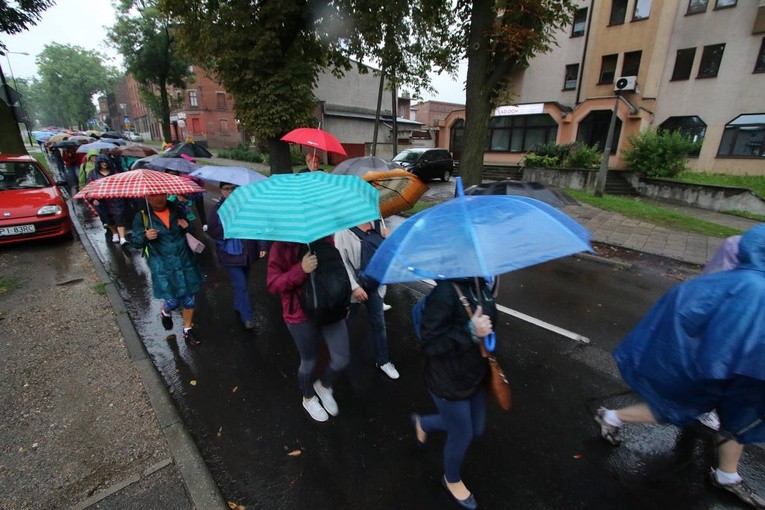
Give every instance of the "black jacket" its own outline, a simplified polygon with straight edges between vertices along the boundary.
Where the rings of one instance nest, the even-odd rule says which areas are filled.
[[[471,279],[459,279],[438,281],[436,286],[427,297],[420,327],[423,351],[426,357],[425,370],[425,381],[429,390],[437,396],[449,400],[460,400],[468,398],[481,388],[488,368],[487,361],[482,356],[479,346],[474,342],[468,326],[469,316],[459,299],[451,282],[458,284],[464,296],[468,298],[474,313],[478,305],[475,281]],[[492,324],[496,323],[496,307],[491,293],[486,287],[482,279],[479,279],[482,290],[483,313],[490,316]]]

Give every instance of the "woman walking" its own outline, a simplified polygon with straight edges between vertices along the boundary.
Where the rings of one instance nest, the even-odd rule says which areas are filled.
[[[492,331],[492,324],[496,318],[496,309],[492,293],[483,279],[466,278],[440,281],[427,297],[420,325],[421,345],[426,358],[425,369],[425,383],[439,413],[421,416],[413,413],[412,418],[418,444],[423,448],[430,433],[442,431],[448,433],[444,449],[444,473],[442,484],[456,502],[462,507],[468,509],[477,508],[477,501],[461,479],[460,469],[467,449],[473,438],[484,433],[486,416],[484,382],[488,368],[487,360],[483,357],[478,343]],[[468,306],[474,312],[471,316],[467,311]],[[457,288],[464,298],[465,304],[461,300]]]
[[[122,245],[126,245],[124,216],[125,210],[125,200],[118,198],[105,199],[93,200],[93,205],[95,206],[102,223],[106,229],[111,231],[112,235],[111,241]],[[102,154],[97,157],[95,163],[95,168],[87,175],[87,183],[106,177],[114,175],[116,171],[107,155]]]
[[[283,312],[283,318],[299,352],[300,362],[298,373],[298,381],[303,397],[303,406],[313,419],[320,422],[328,421],[328,414],[337,417],[339,410],[333,394],[333,386],[339,375],[348,365],[350,358],[348,335],[345,321],[348,311],[347,304],[341,318],[332,323],[321,325],[311,320],[301,306],[300,298],[303,284],[312,272],[316,271],[320,261],[311,250],[302,255],[305,245],[287,242],[274,242],[270,249],[267,277],[267,287],[270,293],[280,293]],[[320,378],[312,383],[319,343],[323,336],[329,351],[330,363]],[[322,253],[334,250],[339,264],[340,277],[347,278],[344,267],[330,236],[311,244],[312,250],[320,247]],[[350,298],[350,286],[346,298]]]
[[[133,224],[133,245],[146,253],[152,278],[153,297],[165,300],[160,309],[161,322],[166,331],[173,329],[172,311],[182,307],[184,341],[191,346],[196,346],[202,343],[193,330],[193,317],[195,305],[195,294],[200,290],[203,275],[195,255],[188,246],[185,234],[191,230],[189,223],[177,209],[174,204],[168,203],[166,194],[148,196],[148,210],[136,215]]]

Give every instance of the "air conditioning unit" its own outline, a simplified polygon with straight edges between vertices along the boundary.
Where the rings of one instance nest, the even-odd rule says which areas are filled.
[[[637,76],[624,76],[617,79],[615,83],[614,89],[616,92],[631,91],[635,91],[637,84]]]

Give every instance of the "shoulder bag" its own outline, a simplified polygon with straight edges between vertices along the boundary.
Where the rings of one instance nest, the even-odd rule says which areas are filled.
[[[486,380],[487,388],[493,399],[498,406],[505,411],[509,411],[512,405],[512,395],[509,383],[504,373],[495,356],[489,353],[484,345],[483,338],[479,343],[482,356],[487,359],[489,366],[489,372]],[[468,320],[472,320],[473,312],[468,300],[463,294],[459,286],[453,283],[454,288],[460,300],[468,315]]]

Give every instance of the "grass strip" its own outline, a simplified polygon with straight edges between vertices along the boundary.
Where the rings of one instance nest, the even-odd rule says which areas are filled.
[[[736,187],[749,189],[762,197],[765,197],[765,176],[745,175],[735,175],[715,173],[697,172],[686,171],[679,174],[671,180],[690,183],[710,185]]]
[[[645,203],[639,198],[605,195],[599,198],[581,190],[566,189],[566,192],[578,201],[609,211],[618,213],[631,218],[687,232],[703,235],[723,238],[734,235],[741,234],[742,230],[720,225],[671,210],[657,205]]]

